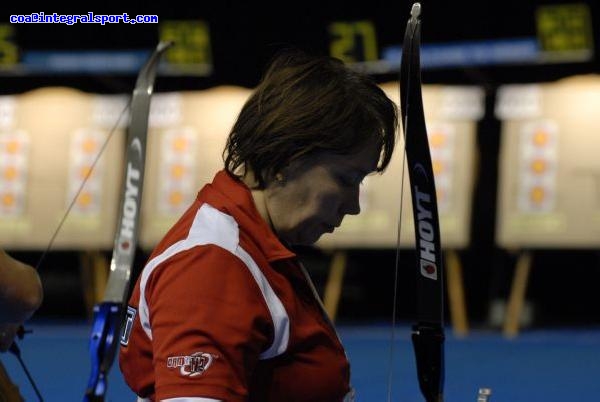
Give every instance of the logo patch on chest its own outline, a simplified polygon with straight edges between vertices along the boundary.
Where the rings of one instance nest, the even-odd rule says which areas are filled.
[[[186,356],[171,356],[167,358],[167,368],[172,369],[179,368],[180,375],[187,377],[192,377],[202,375],[211,365],[214,359],[218,358],[218,356],[203,352],[197,352]]]

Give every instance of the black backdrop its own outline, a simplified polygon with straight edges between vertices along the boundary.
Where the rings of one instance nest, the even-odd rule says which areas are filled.
[[[367,2],[325,1],[305,0],[285,4],[268,2],[216,1],[198,3],[173,1],[140,6],[138,2],[116,6],[104,3],[100,6],[87,4],[83,7],[19,7],[12,4],[2,13],[6,16],[0,22],[8,22],[8,15],[38,12],[65,14],[85,14],[90,11],[100,14],[158,15],[159,21],[200,19],[209,23],[215,74],[205,78],[190,77],[186,78],[164,77],[157,81],[157,89],[195,89],[221,84],[252,86],[256,84],[265,65],[272,55],[283,46],[297,46],[316,53],[328,53],[329,40],[328,25],[335,21],[370,20],[376,27],[379,49],[400,44],[412,1],[404,0],[394,2],[374,0]],[[596,55],[600,46],[600,4],[593,0],[499,0],[489,1],[467,0],[456,2],[441,0],[422,0],[422,40],[423,44],[476,40],[536,37],[535,14],[537,6],[550,4],[583,3],[589,5],[595,25]],[[153,49],[158,41],[158,29],[156,24],[91,24],[15,24],[17,44],[23,50]],[[423,73],[423,82],[430,83],[480,84],[490,88],[502,83],[551,81],[569,75],[599,71],[600,63],[596,60],[585,63],[534,65],[510,65],[499,67],[475,67],[427,70]],[[12,93],[41,85],[68,84],[95,92],[128,92],[132,88],[135,76],[95,76],[7,75],[0,71],[0,93]],[[378,76],[383,80],[392,77]]]

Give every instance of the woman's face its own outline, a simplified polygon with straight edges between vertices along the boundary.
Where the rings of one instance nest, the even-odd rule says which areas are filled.
[[[367,146],[354,154],[342,155],[319,151],[291,163],[282,173],[284,177],[282,181],[274,181],[268,184],[265,190],[265,200],[271,223],[278,236],[287,243],[297,245],[309,245],[315,243],[324,232],[331,232],[340,225],[345,215],[355,215],[360,212],[359,197],[360,184],[366,175],[374,171],[379,160],[380,148],[376,146]]]

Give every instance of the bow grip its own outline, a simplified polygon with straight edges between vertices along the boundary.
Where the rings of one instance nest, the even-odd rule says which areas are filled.
[[[413,326],[412,341],[416,359],[418,378],[421,391],[425,397],[427,402],[443,402],[444,369],[444,344],[445,336],[441,325],[430,323],[424,323],[420,322]]]
[[[123,307],[121,303],[113,302],[104,302],[94,306],[94,322],[90,339],[89,346],[92,367],[84,399],[84,402],[93,402],[104,401],[104,397],[106,390],[106,378],[108,370],[111,366],[115,355],[115,351],[118,344],[116,339],[120,322],[122,318]]]

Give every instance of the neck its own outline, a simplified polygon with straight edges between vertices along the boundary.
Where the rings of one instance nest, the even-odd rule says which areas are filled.
[[[264,189],[260,189],[257,181],[254,174],[251,170],[247,170],[241,180],[251,191],[251,195],[253,199],[255,205],[260,215],[265,221],[273,231],[275,231],[272,222],[267,206],[267,202],[265,193]]]

